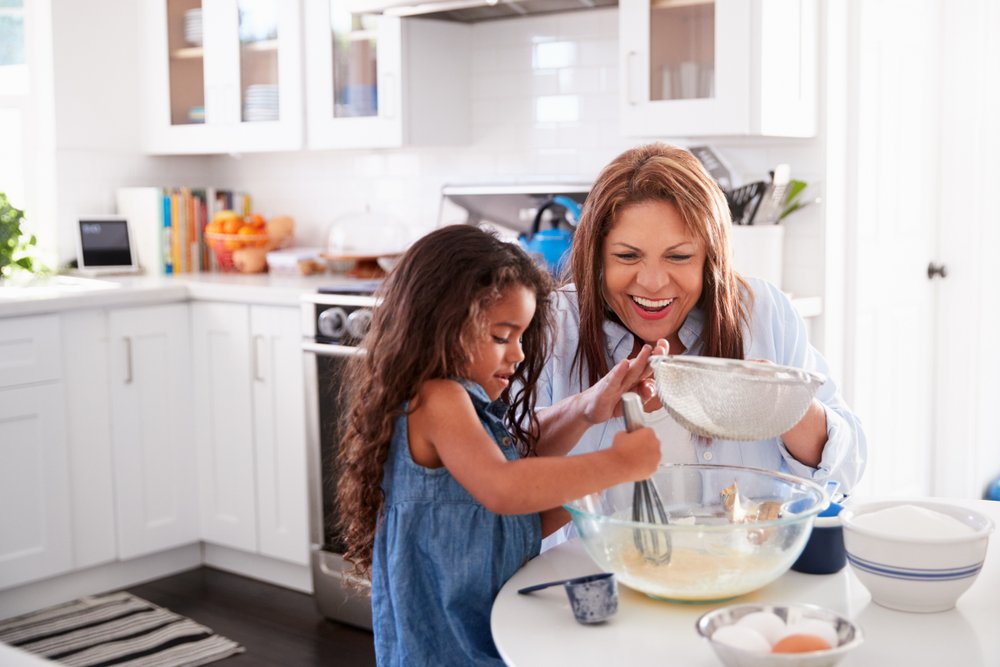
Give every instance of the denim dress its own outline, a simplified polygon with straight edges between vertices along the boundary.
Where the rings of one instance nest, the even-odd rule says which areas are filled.
[[[374,543],[372,570],[372,605],[377,663],[381,667],[504,665],[493,642],[490,627],[491,606],[502,585],[524,564],[539,553],[541,538],[540,515],[496,515],[485,508],[454,479],[446,468],[429,469],[416,464],[410,456],[407,432],[407,418],[404,413],[396,421],[382,485],[386,497]],[[458,379],[469,394],[481,423],[509,461],[520,458],[502,421],[507,406],[499,401],[491,403],[484,390],[476,383]]]

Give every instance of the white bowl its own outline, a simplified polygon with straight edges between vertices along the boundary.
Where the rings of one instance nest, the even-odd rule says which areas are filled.
[[[909,612],[936,612],[952,609],[960,596],[976,581],[986,555],[989,537],[995,526],[991,519],[973,510],[947,503],[924,501],[887,501],[869,503],[844,509],[839,515],[842,524],[848,561],[858,578],[870,592],[874,602],[889,608]],[[855,523],[858,516],[905,504],[915,505],[953,517],[974,529],[965,537],[937,537],[930,535],[924,537],[906,538],[885,535]]]
[[[793,604],[748,603],[726,606],[707,613],[696,622],[696,630],[709,644],[726,667],[831,667],[841,661],[845,655],[863,642],[863,634],[860,628],[848,619],[832,611],[811,605]],[[789,625],[806,620],[818,620],[829,624],[837,633],[838,645],[828,650],[794,654],[781,654],[754,652],[735,648],[712,640],[712,634],[721,627],[734,624],[747,614],[764,611],[772,613],[780,617]]]

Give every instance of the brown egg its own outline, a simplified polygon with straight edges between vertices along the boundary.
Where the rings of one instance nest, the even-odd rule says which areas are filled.
[[[827,650],[831,648],[830,644],[822,638],[815,635],[803,634],[796,634],[787,636],[776,643],[772,649],[772,653],[802,653],[823,650]]]

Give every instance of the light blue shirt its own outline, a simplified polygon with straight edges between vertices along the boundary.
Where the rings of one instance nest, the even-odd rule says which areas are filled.
[[[866,439],[859,420],[844,402],[833,379],[828,380],[815,394],[826,414],[828,440],[818,467],[814,468],[797,461],[788,451],[780,437],[752,442],[713,440],[708,444],[694,438],[697,461],[701,463],[754,467],[786,472],[821,483],[833,480],[840,481],[840,492],[849,493],[860,479],[865,467],[867,451]],[[745,359],[765,359],[775,363],[821,373],[829,379],[829,370],[825,359],[808,341],[805,323],[786,295],[765,280],[747,277],[754,294],[754,305],[751,315],[751,330],[744,329]],[[569,285],[558,291],[555,298],[557,330],[553,353],[540,378],[536,409],[545,408],[584,390],[578,372],[570,373],[579,338],[579,313],[575,286]],[[615,434],[624,429],[623,418],[614,418],[588,429],[570,454],[586,453],[610,447]],[[609,368],[627,358],[633,349],[633,334],[618,323],[605,320],[603,330]],[[701,335],[704,324],[704,313],[695,306],[690,312],[680,330],[679,337],[686,348],[685,355],[700,355],[703,346]],[[589,375],[583,360],[583,379]]]

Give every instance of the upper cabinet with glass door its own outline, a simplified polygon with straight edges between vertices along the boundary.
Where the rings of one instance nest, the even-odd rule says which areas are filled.
[[[627,136],[658,137],[757,135],[799,137],[814,137],[816,130],[817,50],[817,13],[816,0],[619,0],[622,133]]]
[[[142,54],[143,87],[142,91],[143,139],[145,152],[155,154],[194,154],[298,149],[302,147],[302,113],[300,13],[298,0],[155,0],[140,3],[141,32],[145,37]]]
[[[470,142],[471,68],[468,55],[471,44],[471,25],[365,12],[366,0],[305,0],[306,79],[308,147],[316,149],[397,147],[407,145],[458,145]]]

